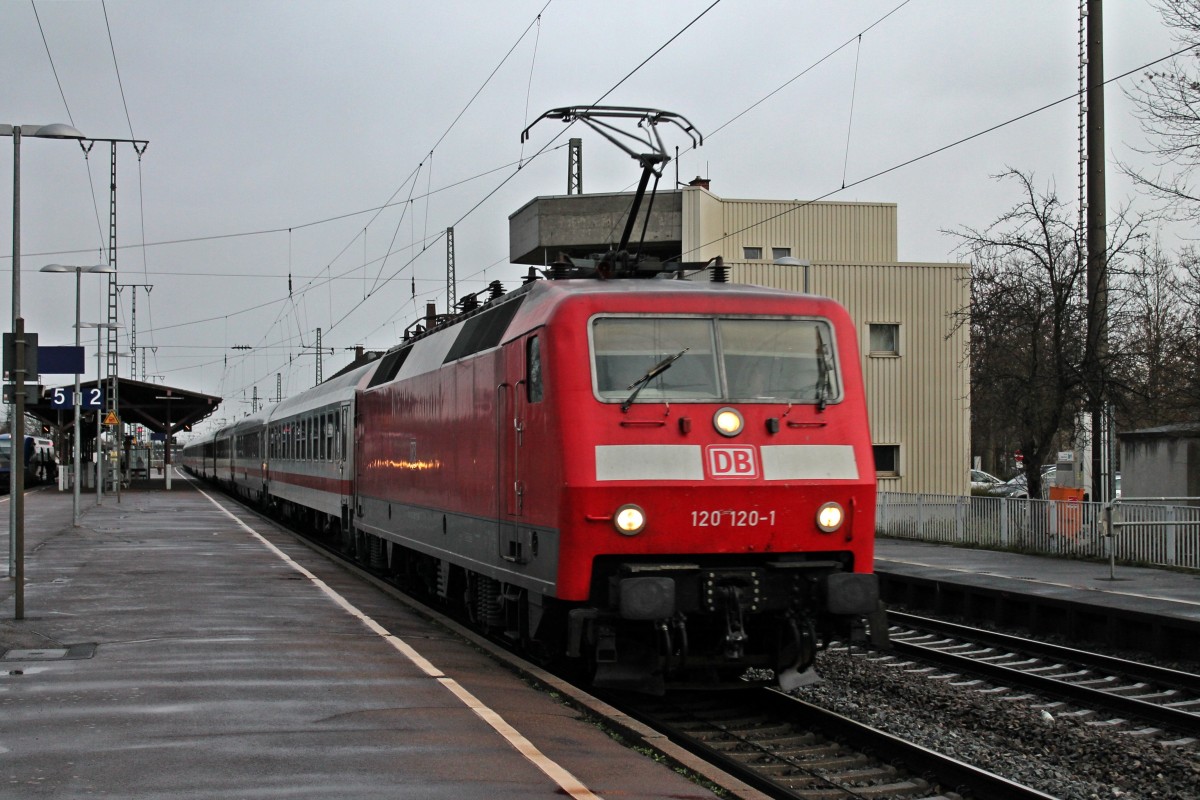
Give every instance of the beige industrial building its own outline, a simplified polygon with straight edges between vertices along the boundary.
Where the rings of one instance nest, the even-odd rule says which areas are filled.
[[[897,208],[895,204],[727,199],[714,195],[700,179],[682,190],[658,193],[650,209],[643,253],[697,263],[721,256],[730,270],[730,280],[797,291],[827,295],[844,304],[857,324],[880,491],[967,494],[970,448],[969,372],[966,327],[956,325],[956,314],[969,305],[969,265],[948,263],[909,263],[897,261]],[[510,216],[510,256],[511,262],[546,266],[562,252],[578,257],[606,251],[619,240],[631,202],[630,193],[538,197]],[[632,235],[634,243],[640,238],[647,211],[645,203]]]

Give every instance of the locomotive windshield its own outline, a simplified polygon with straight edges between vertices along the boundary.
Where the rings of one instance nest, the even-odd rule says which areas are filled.
[[[678,355],[671,367],[647,380],[634,402],[689,401],[740,401],[814,403],[835,402],[840,396],[837,362],[829,322],[815,319],[602,317],[593,321],[591,334],[596,394],[605,401],[626,401],[632,388],[658,363]]]

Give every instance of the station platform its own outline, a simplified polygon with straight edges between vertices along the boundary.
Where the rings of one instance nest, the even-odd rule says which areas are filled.
[[[691,758],[658,735],[585,694],[531,667],[518,674],[484,653],[455,625],[426,617],[299,542],[292,535],[178,474],[169,493],[160,483],[102,498],[84,495],[80,527],[72,526],[72,495],[45,488],[26,495],[24,620],[14,620],[14,580],[0,578],[0,797],[239,798],[488,798],[712,798],[711,784],[725,788],[729,797],[760,798],[762,794]],[[0,546],[8,552],[8,498],[3,499]],[[700,773],[710,784],[701,784],[675,772],[678,765]]]
[[[1034,632],[1059,634],[1083,644],[1101,644],[1193,662],[1200,669],[1200,574],[1188,571],[1114,565],[1085,560],[1019,554],[879,537],[876,543],[876,568],[885,602],[919,612],[923,610],[974,619],[992,619],[1001,624],[1026,628]]]

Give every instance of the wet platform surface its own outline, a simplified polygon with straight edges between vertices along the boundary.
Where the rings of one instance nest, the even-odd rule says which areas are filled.
[[[71,495],[43,489],[26,496],[25,620],[14,620],[13,580],[0,579],[0,797],[337,798],[710,798],[711,792],[649,756],[621,744],[589,719],[587,705],[604,714],[603,703],[535,687],[449,630],[428,620],[223,497],[200,491],[180,476],[170,491],[126,491],[121,498],[85,496],[80,528],[72,527]],[[761,796],[729,778],[734,797]],[[7,499],[0,545],[8,552]],[[688,757],[660,741],[665,752],[687,764]]]

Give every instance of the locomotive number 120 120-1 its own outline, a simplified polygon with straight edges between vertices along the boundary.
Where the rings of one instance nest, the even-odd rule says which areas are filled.
[[[771,526],[775,524],[776,510],[762,511],[754,510],[720,509],[718,510],[693,510],[691,514],[693,527],[716,527],[720,526],[743,527],[756,527],[760,525]]]

